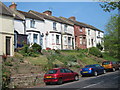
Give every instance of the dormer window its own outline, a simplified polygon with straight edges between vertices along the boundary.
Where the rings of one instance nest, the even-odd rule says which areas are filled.
[[[31,28],[35,28],[35,21],[36,20],[32,19],[30,21],[30,26]]]
[[[56,30],[56,22],[53,22],[53,30]]]
[[[82,32],[82,27],[80,27],[80,32]]]
[[[64,31],[67,31],[67,25],[65,23],[64,27]]]

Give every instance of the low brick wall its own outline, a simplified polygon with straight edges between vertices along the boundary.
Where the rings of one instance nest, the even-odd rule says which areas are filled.
[[[44,74],[42,73],[38,74],[25,74],[27,75],[23,74],[18,74],[11,77],[10,81],[9,88],[23,88],[35,86],[42,85],[44,85],[43,78]]]

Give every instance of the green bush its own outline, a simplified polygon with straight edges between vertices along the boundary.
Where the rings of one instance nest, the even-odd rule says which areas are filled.
[[[102,52],[101,54],[101,50],[100,52],[99,49],[95,47],[93,47],[89,49],[89,53],[95,56],[99,57],[103,57]]]
[[[41,54],[41,48],[42,50],[41,46],[35,43],[35,45],[34,43],[30,49],[29,46],[30,45],[25,44],[19,52],[20,53],[24,56],[28,56],[37,57],[40,52]]]
[[[32,45],[32,49],[34,53],[37,52],[37,53],[41,53],[42,47],[39,45],[35,43]]]
[[[102,51],[103,50],[103,46],[99,43],[98,42],[97,47],[98,49]]]

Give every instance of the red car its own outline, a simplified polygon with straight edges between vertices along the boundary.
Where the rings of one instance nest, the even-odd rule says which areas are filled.
[[[53,83],[62,84],[64,81],[77,80],[75,81],[79,80],[79,76],[78,73],[72,71],[72,70],[65,68],[56,68],[49,70],[44,76],[44,81],[46,85],[51,84],[49,83]]]

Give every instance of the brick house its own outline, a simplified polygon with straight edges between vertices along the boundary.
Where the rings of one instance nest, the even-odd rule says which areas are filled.
[[[62,17],[60,17],[60,18],[73,23],[74,25],[74,29],[75,43],[75,49],[79,48],[84,49],[88,48],[85,46],[87,46],[86,43],[86,36],[85,27],[87,27],[83,24],[77,21],[76,21],[75,17],[71,16],[73,17],[67,18],[69,19]]]

